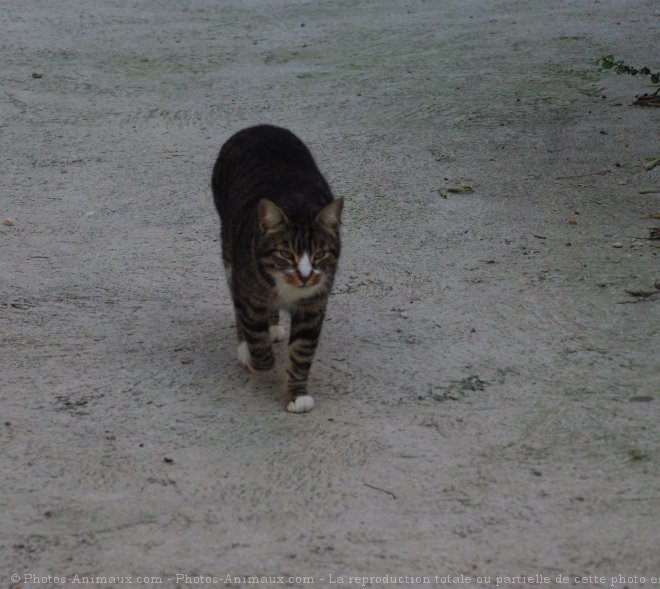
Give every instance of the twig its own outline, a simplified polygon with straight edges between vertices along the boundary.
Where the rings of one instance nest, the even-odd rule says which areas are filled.
[[[650,295],[637,298],[635,300],[627,301],[620,301],[616,303],[619,304],[633,304],[641,302],[646,302],[654,300],[658,300],[656,299],[652,299],[652,296],[655,295],[660,294],[660,291],[653,293]]]
[[[583,177],[587,176],[604,175],[612,172],[612,170],[606,169],[608,170],[603,170],[590,173],[586,173],[582,174],[565,176],[557,177],[554,179],[574,179]]]
[[[624,289],[624,292],[634,297],[645,298],[655,295],[660,294],[660,290],[649,291]]]
[[[364,485],[370,488],[381,492],[390,495],[393,499],[397,499],[397,497],[394,493],[390,491],[374,485],[368,484],[370,483],[363,482]]]

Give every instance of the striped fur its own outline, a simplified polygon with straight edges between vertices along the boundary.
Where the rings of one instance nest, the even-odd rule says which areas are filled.
[[[246,129],[231,137],[222,148],[213,171],[212,185],[215,204],[220,216],[223,259],[235,311],[240,361],[253,371],[268,370],[274,366],[272,342],[282,335],[278,322],[280,310],[290,313],[289,356],[286,373],[284,402],[287,409],[293,412],[306,412],[314,406],[307,390],[307,381],[321,331],[329,294],[332,287],[340,253],[339,229],[343,200],[333,198],[330,188],[318,169],[308,149],[295,135],[284,129],[263,125]]]

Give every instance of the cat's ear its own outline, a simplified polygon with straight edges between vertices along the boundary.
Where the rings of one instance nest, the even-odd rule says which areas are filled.
[[[323,227],[333,232],[336,231],[341,223],[341,215],[343,208],[344,200],[343,198],[339,198],[327,205],[317,214],[316,219],[317,223]]]
[[[260,228],[264,234],[275,233],[285,228],[288,223],[288,220],[284,212],[270,200],[264,198],[259,201],[257,210],[258,216],[258,220]]]

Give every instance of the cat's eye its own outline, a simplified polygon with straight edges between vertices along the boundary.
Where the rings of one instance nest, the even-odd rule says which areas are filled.
[[[295,257],[294,257],[293,253],[288,250],[278,250],[277,252],[279,256],[286,260],[291,262],[295,261]]]
[[[323,259],[327,254],[327,251],[323,249],[319,249],[315,251],[314,255],[314,259],[317,260]]]

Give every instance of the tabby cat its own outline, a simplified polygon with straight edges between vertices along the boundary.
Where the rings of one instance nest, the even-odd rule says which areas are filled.
[[[213,169],[212,186],[215,204],[221,219],[222,255],[236,316],[239,362],[253,371],[269,370],[275,365],[271,342],[283,339],[284,330],[278,323],[280,310],[290,313],[289,357],[285,385],[285,407],[290,412],[300,413],[312,410],[314,402],[307,390],[308,375],[316,349],[340,253],[340,237],[339,230],[343,199],[334,200],[330,187],[318,169],[308,147],[289,130],[269,125],[260,125],[239,131],[224,144]]]

